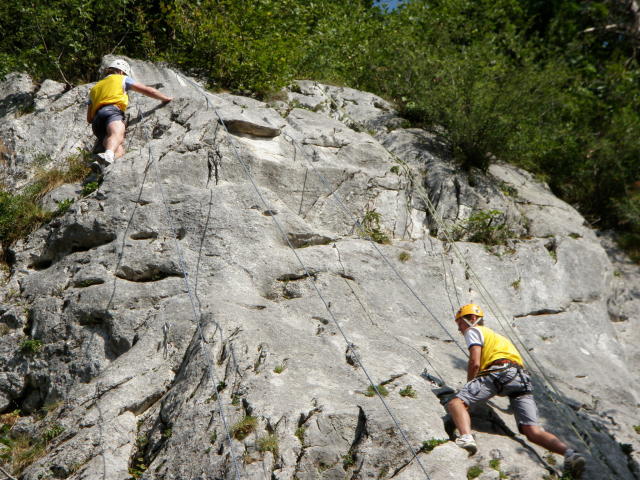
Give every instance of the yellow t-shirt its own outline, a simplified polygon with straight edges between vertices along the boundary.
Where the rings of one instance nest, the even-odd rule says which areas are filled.
[[[507,359],[524,367],[524,362],[518,351],[511,341],[505,337],[484,326],[476,326],[469,329],[465,332],[465,338],[469,348],[474,345],[479,345],[482,347],[480,364],[480,371],[484,370],[493,362],[500,359]],[[472,331],[474,329],[478,331],[480,335]]]
[[[105,105],[114,105],[124,112],[127,108],[129,99],[125,89],[125,75],[117,74],[111,74],[97,83],[91,90],[89,95],[91,104],[91,116],[93,117],[99,108]]]

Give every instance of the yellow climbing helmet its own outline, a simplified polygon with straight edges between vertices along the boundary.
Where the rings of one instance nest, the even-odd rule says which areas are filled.
[[[468,304],[461,307],[456,314],[455,318],[456,320],[467,315],[473,314],[479,317],[484,317],[484,313],[480,306],[476,304]]]

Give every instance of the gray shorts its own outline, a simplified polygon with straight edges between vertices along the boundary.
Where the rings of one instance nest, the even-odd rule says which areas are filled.
[[[495,372],[477,377],[465,385],[456,396],[461,400],[471,409],[475,406],[485,403],[494,396],[509,396],[511,407],[518,425],[538,425],[538,410],[532,394],[531,380],[529,374],[524,371],[519,372],[517,367],[512,367],[505,369],[499,369]],[[523,390],[528,392],[522,394]]]
[[[125,121],[124,112],[114,105],[105,105],[97,111],[92,122],[92,128],[93,132],[100,141],[102,141],[106,135],[106,129],[108,124],[114,121]]]

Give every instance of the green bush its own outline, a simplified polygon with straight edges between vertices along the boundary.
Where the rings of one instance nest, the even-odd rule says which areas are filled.
[[[453,230],[452,234],[454,239],[458,240],[465,238],[471,242],[481,243],[492,246],[506,244],[509,239],[517,238],[517,234],[512,230],[507,222],[504,214],[498,210],[481,210],[473,213],[464,223]]]

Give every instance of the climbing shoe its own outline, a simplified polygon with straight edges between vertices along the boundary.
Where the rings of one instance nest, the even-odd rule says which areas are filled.
[[[107,151],[100,153],[99,152],[96,156],[98,157],[98,162],[104,166],[109,166],[114,160],[114,152],[107,150]]]
[[[584,470],[586,463],[586,461],[583,455],[579,453],[572,450],[568,450],[565,454],[564,459],[564,467],[563,469],[565,474],[570,474],[572,478],[576,479],[580,478]]]
[[[468,451],[470,456],[475,454],[477,451],[477,445],[474,438],[471,434],[466,434],[458,437],[455,441],[457,446],[464,449]]]

